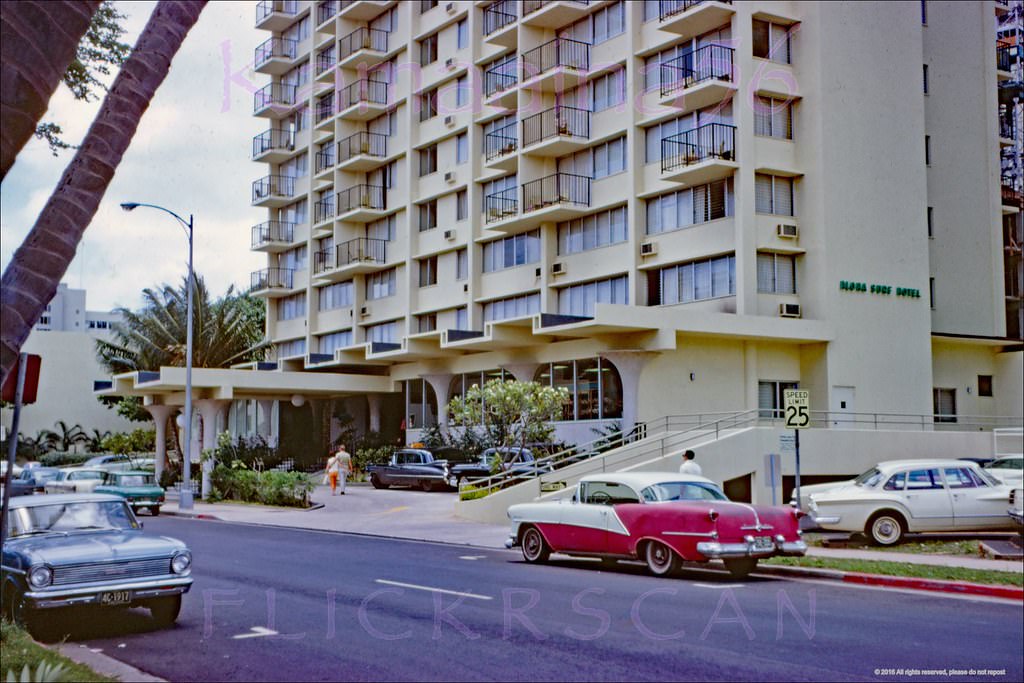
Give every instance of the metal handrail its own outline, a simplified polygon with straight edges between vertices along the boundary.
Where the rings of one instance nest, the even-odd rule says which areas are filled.
[[[364,155],[383,158],[387,156],[387,144],[388,136],[383,134],[360,131],[337,142],[337,159],[339,164],[359,155]]]
[[[1015,46],[1011,45],[1003,45],[997,46],[996,53],[997,70],[1010,72],[1012,70],[1012,66],[1014,59],[1014,52]]]
[[[258,24],[275,12],[294,16],[298,13],[298,4],[297,0],[262,0],[257,4],[256,11],[256,23]]]
[[[704,3],[707,0],[659,0],[659,21],[664,21],[667,19],[682,13],[694,7]],[[726,4],[731,4],[731,0],[717,0]]]
[[[524,148],[547,139],[555,137],[573,137],[585,139],[590,138],[591,111],[569,106],[555,106],[539,113],[528,117],[522,121],[523,132],[522,136]]]
[[[515,87],[518,81],[517,76],[517,63],[514,57],[498,64],[484,72],[484,93],[485,97],[489,97],[495,94],[509,89]]]
[[[316,224],[332,219],[335,215],[335,203],[333,195],[328,197],[314,202],[314,212],[313,223]]]
[[[522,54],[521,63],[524,82],[528,79],[545,73],[558,67],[570,68],[584,71],[589,69],[591,43],[558,37]]]
[[[363,103],[387,105],[387,82],[368,79],[359,79],[343,89],[338,91],[339,101],[339,111]]]
[[[523,213],[536,210],[556,204],[571,204],[588,207],[591,205],[591,177],[566,173],[557,173],[523,184]]]
[[[297,57],[297,42],[293,40],[277,37],[272,37],[263,42],[255,48],[254,64],[257,69],[267,62],[274,58],[285,58],[293,60]]]
[[[485,222],[489,223],[501,220],[511,215],[516,215],[518,212],[518,202],[516,198],[516,188],[512,187],[497,193],[484,196],[484,202]]]
[[[329,146],[315,153],[315,173],[318,174],[331,168],[335,165],[335,149],[333,146]]]
[[[294,138],[290,130],[273,128],[253,137],[252,156],[254,159],[271,150],[280,149],[290,151],[294,151]]]
[[[512,0],[500,0],[488,6],[483,11],[483,33],[485,36],[490,35],[495,32],[516,21],[515,4]]]
[[[489,161],[495,158],[514,152],[517,146],[516,129],[516,124],[512,123],[493,131],[485,135],[484,142],[485,160]]]
[[[715,44],[710,44],[662,63],[659,68],[660,74],[660,94],[664,96],[681,89],[688,88],[705,81],[714,79],[726,81],[732,81],[734,49]]]
[[[523,17],[527,17],[528,15],[541,9],[546,5],[550,4],[553,0],[522,0],[522,9]],[[571,0],[576,4],[584,6],[589,6],[589,0]]]
[[[252,247],[255,248],[273,242],[278,242],[289,243],[293,241],[294,229],[295,224],[291,222],[279,221],[267,221],[252,227]]]
[[[315,122],[319,124],[330,118],[336,113],[335,104],[335,98],[333,92],[320,98],[316,104],[315,117]]]
[[[257,271],[251,272],[251,278],[250,291],[274,288],[279,288],[292,289],[294,270],[279,268],[268,268]]]
[[[325,0],[317,4],[317,26],[319,26],[335,16],[338,10],[338,4],[333,0]]]
[[[338,61],[342,61],[360,50],[373,50],[379,52],[387,52],[388,46],[388,32],[383,30],[365,27],[361,27],[339,39]]]
[[[266,107],[271,106],[280,106],[289,107],[294,106],[296,99],[297,86],[283,83],[271,83],[262,88],[254,93],[254,112],[260,111]]]
[[[294,178],[286,175],[269,175],[252,182],[252,203],[274,196],[291,197],[294,195]]]
[[[662,172],[670,171],[712,158],[731,160],[735,159],[735,138],[736,126],[718,123],[709,123],[662,139]]]
[[[316,66],[315,73],[318,76],[332,69],[337,63],[334,46],[332,46],[318,53],[316,57]]]
[[[386,188],[382,186],[365,184],[359,184],[337,193],[337,209],[339,215],[355,209],[362,208],[381,210],[386,209]]]

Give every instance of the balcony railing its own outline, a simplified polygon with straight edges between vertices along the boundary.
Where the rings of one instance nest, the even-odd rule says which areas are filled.
[[[335,150],[334,146],[329,146],[319,151],[315,155],[315,173],[318,174],[331,168],[335,165],[336,161]]]
[[[507,90],[515,86],[517,82],[517,68],[515,59],[510,59],[497,65],[484,73],[484,91],[485,97],[489,97],[495,93]]]
[[[294,178],[290,176],[274,175],[269,175],[252,183],[252,202],[255,203],[268,198],[276,196],[283,197],[292,197],[294,194]]]
[[[333,68],[337,62],[333,45],[332,47],[317,54],[316,59],[315,73],[318,76]]]
[[[361,209],[384,210],[386,206],[386,188],[382,186],[365,184],[361,184],[346,189],[337,194],[337,207],[339,215],[354,210]]]
[[[659,20],[662,21],[682,13],[705,2],[705,0],[659,0]],[[731,4],[731,0],[717,0],[726,4]]]
[[[1016,136],[1016,127],[1014,118],[1011,116],[999,116],[999,134],[1001,138],[1007,138],[1014,139]]]
[[[700,162],[710,158],[729,160],[735,160],[735,126],[717,123],[711,123],[662,139],[661,144],[663,173]]]
[[[356,238],[336,246],[333,250],[318,251],[314,255],[314,274],[319,274],[356,263],[374,263],[382,265],[386,264],[386,240],[373,238]]]
[[[269,106],[288,107],[295,106],[297,86],[281,83],[271,83],[264,87],[254,93],[254,111],[258,112]]]
[[[541,9],[546,5],[549,4],[555,0],[523,0],[522,5],[522,10],[523,18]],[[589,0],[573,0],[574,4],[585,6],[589,5]]]
[[[1001,176],[1001,183],[1000,187],[1001,193],[1001,204],[1008,206],[1015,206],[1024,209],[1024,195],[1016,189],[1013,178],[1009,176]]]
[[[363,103],[387,105],[387,97],[388,83],[369,79],[361,79],[338,91],[339,99],[339,111]]]
[[[387,142],[388,136],[379,133],[359,132],[341,140],[337,144],[337,158],[339,165],[355,156],[364,155],[383,158],[387,156]]]
[[[335,16],[338,11],[338,3],[333,0],[327,0],[317,4],[316,21],[318,26],[324,23]]]
[[[319,124],[333,116],[336,112],[334,102],[334,96],[333,93],[331,94],[319,99],[316,105],[315,118],[316,124]]]
[[[556,38],[522,54],[523,80],[542,74],[559,67],[583,70],[589,69],[590,63],[590,52],[591,44],[566,38]]]
[[[294,150],[294,138],[289,130],[279,129],[270,129],[254,137],[252,147],[252,156],[254,159],[259,157],[265,153],[276,149],[288,151]]]
[[[267,62],[274,58],[283,58],[294,60],[297,55],[297,41],[277,37],[273,37],[265,41],[255,48],[255,68],[258,68]]]
[[[727,81],[732,81],[734,49],[723,46],[711,44],[663,63],[660,66],[660,91],[662,96],[690,87],[707,80],[717,79]]]
[[[997,70],[1011,72],[1015,55],[1013,45],[1002,45],[997,47],[996,52]]]
[[[268,221],[252,227],[252,247],[256,248],[269,243],[289,243],[293,241],[294,231],[294,223],[279,221]]]
[[[591,203],[591,177],[565,173],[557,173],[522,185],[524,213],[540,209],[549,206],[559,204],[571,204],[588,207]]]
[[[591,111],[565,106],[556,106],[524,119],[522,123],[523,129],[522,139],[524,148],[541,141],[554,137],[562,136],[589,139],[590,133]]]
[[[314,224],[318,224],[331,219],[335,216],[335,203],[333,195],[329,197],[315,202],[314,205]]]
[[[293,281],[293,270],[280,268],[269,268],[257,271],[251,273],[251,280],[250,291],[278,288],[291,289]]]
[[[279,13],[290,16],[295,16],[298,12],[298,0],[262,0],[257,4],[256,11],[256,23],[259,24],[272,14]]]
[[[518,214],[518,201],[516,197],[516,188],[512,187],[497,193],[485,196],[484,201],[485,222],[489,223],[501,220],[509,216]]]
[[[514,152],[517,148],[516,125],[514,122],[485,135],[484,142],[484,149],[486,161],[490,161],[495,158]]]
[[[387,52],[389,32],[382,30],[362,27],[339,39],[339,61],[346,59],[357,51],[365,49],[380,52]]]
[[[511,0],[501,0],[486,7],[483,11],[483,33],[485,36],[490,35],[510,24],[516,22],[515,2]]]

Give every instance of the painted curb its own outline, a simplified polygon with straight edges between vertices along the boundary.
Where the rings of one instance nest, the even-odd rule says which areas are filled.
[[[952,581],[849,572],[839,570],[814,568],[765,565],[759,565],[755,572],[759,574],[823,579],[854,584],[898,588],[965,595],[972,595],[1024,601],[1024,588],[1014,586],[979,584],[962,581]]]
[[[217,516],[204,513],[193,513],[167,510],[161,509],[161,515],[194,519],[213,520],[221,521],[221,519]]]
[[[70,660],[88,667],[98,674],[126,682],[149,683],[166,683],[166,680],[146,673],[128,664],[100,652],[94,652],[85,646],[68,643],[63,643],[56,645],[41,645],[46,648],[57,652]]]

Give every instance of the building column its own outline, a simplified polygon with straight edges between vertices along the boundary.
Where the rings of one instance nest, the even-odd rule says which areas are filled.
[[[268,446],[272,446],[276,445],[272,436],[272,420],[271,422],[273,408],[275,400],[258,400],[257,430],[259,435],[261,436]]]
[[[202,450],[213,449],[217,446],[218,418],[226,415],[226,411],[230,406],[231,402],[227,400],[209,399],[203,399],[193,402],[201,417],[202,431]],[[211,487],[211,480],[210,475],[216,464],[215,460],[211,458],[202,463],[202,481],[201,496],[204,500],[208,497]]]
[[[381,428],[381,419],[382,397],[376,394],[369,394],[366,396],[369,410],[369,431],[374,432],[380,432]]]
[[[643,368],[649,360],[658,356],[659,352],[649,351],[608,351],[599,353],[599,356],[612,362],[618,371],[622,382],[623,400],[623,411],[621,421],[621,432],[626,435],[632,432],[637,423],[637,410],[640,378]]]
[[[744,344],[744,372],[745,394],[745,410],[749,411],[759,409],[758,389],[759,385],[758,358],[757,346],[755,342],[746,341]]]
[[[155,478],[159,485],[166,463],[166,454],[167,420],[178,411],[178,407],[169,405],[157,404],[143,406],[153,418],[155,426]]]
[[[432,374],[428,375],[421,375],[421,378],[429,384],[434,391],[437,403],[437,417],[439,426],[443,431],[447,431],[448,425],[448,412],[447,407],[452,374]]]
[[[518,382],[529,382],[533,381],[537,368],[542,364],[535,362],[519,362],[503,364],[500,367],[504,370],[511,373]]]

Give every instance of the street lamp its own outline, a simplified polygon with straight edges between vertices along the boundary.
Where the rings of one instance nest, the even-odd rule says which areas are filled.
[[[186,362],[185,411],[185,453],[183,460],[182,486],[179,501],[179,509],[190,510],[194,508],[190,474],[190,466],[192,443],[192,373],[193,351],[193,291],[194,287],[193,272],[193,217],[190,213],[188,221],[172,211],[163,207],[146,203],[127,202],[119,204],[122,209],[129,212],[139,207],[147,207],[164,211],[176,219],[185,230],[188,240],[188,270]]]

